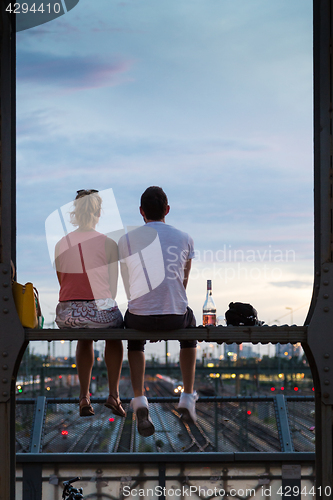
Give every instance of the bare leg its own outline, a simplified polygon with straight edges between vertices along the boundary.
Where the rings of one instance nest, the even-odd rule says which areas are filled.
[[[140,351],[128,351],[128,357],[130,368],[132,388],[133,387],[134,397],[144,396],[144,385],[145,363],[145,356],[144,352]]]
[[[122,365],[123,353],[123,345],[121,340],[106,340],[105,349],[105,362],[107,367],[109,390],[109,395],[112,395],[117,401],[119,397],[119,383]]]
[[[137,426],[139,434],[145,437],[151,436],[155,431],[154,425],[149,415],[148,403],[147,399],[144,395],[144,385],[145,363],[145,354],[141,351],[128,351],[128,356],[130,367],[132,387],[133,388],[134,396],[131,403],[132,407],[136,414]]]
[[[77,369],[80,385],[80,399],[83,397],[89,397],[89,390],[91,378],[92,369],[94,361],[93,342],[92,340],[79,340],[77,344],[76,355],[76,361]]]
[[[184,393],[191,394],[193,393],[195,376],[196,358],[196,348],[184,348],[180,350],[180,366],[182,374],[184,387]]]

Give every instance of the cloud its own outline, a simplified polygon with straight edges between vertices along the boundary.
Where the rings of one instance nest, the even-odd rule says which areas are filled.
[[[297,288],[297,289],[308,288],[313,286],[313,283],[308,281],[290,280],[292,281],[290,281],[270,282],[271,285],[278,287]]]
[[[107,62],[97,56],[61,56],[49,53],[35,52],[20,50],[17,55],[17,78],[20,83],[24,83],[56,87],[62,89],[79,90],[106,87],[116,85],[120,83],[119,75],[128,72],[132,64],[131,61],[111,56]]]

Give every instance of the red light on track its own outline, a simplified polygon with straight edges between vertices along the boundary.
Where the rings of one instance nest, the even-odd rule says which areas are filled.
[[[284,391],[284,387],[281,387],[281,390]]]
[[[109,420],[109,422],[114,422],[115,419],[112,417],[110,417]]]
[[[57,378],[62,379],[62,375],[58,375],[60,376]]]
[[[313,392],[315,390],[313,386],[312,389]]]
[[[68,431],[66,430],[62,430],[61,433],[63,436],[67,436],[68,435]]]
[[[249,409],[247,412],[248,415],[251,415],[251,411]]]
[[[95,380],[97,378],[94,376],[93,375],[92,380]]]
[[[298,391],[298,387],[294,387],[294,391]]]
[[[271,391],[275,391],[275,387],[271,387],[270,391],[271,389]]]

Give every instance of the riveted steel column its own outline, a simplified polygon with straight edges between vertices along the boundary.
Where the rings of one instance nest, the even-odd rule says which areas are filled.
[[[315,203],[315,276],[314,291],[310,310],[306,321],[308,325],[308,343],[304,347],[310,363],[314,379],[316,408],[316,465],[317,487],[324,488],[333,484],[333,431],[332,427],[333,395],[333,242],[333,144],[333,122],[332,118],[333,88],[332,38],[333,30],[333,0],[314,0],[313,4],[314,24],[314,167]]]
[[[33,423],[31,446],[30,453],[37,453],[41,452],[42,446],[42,442],[44,431],[44,425],[46,409],[46,398],[42,396],[39,396],[36,403],[35,412]],[[44,381],[41,379],[41,383]]]
[[[15,248],[11,246],[15,243],[15,213],[12,209],[12,205],[15,206],[15,28],[14,23],[15,16],[11,17],[5,10],[7,3],[1,0],[0,5],[1,10],[0,15],[0,423],[0,500],[15,499],[15,383],[18,366],[25,348],[24,331],[18,319],[11,291],[11,259],[15,260]]]
[[[285,452],[289,452],[294,451],[293,444],[291,436],[288,416],[286,403],[284,395],[276,395],[274,401],[274,406],[276,415],[278,431],[281,444],[281,451]]]

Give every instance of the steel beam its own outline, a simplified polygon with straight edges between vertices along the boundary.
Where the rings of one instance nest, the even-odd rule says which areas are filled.
[[[37,453],[41,452],[43,432],[44,432],[44,424],[46,408],[46,397],[40,396],[37,399],[33,423],[33,427],[31,445],[31,453]]]
[[[12,248],[12,244],[15,240],[15,210],[11,210],[16,198],[12,198],[15,182],[15,36],[15,16],[11,17],[5,10],[6,3],[1,0],[0,9],[0,423],[0,500],[15,499],[15,383],[18,367],[26,345],[23,329],[18,319],[11,291],[11,259],[15,260],[15,248]]]
[[[308,358],[314,379],[316,406],[316,469],[317,487],[332,486],[333,480],[332,457],[333,449],[332,445],[333,437],[332,422],[333,400],[333,308],[331,303],[333,298],[333,172],[332,151],[333,123],[332,117],[333,75],[332,49],[333,23],[333,0],[313,0],[314,57],[314,172],[315,270],[315,275],[313,297],[306,323],[308,327],[308,340],[303,346]]]
[[[274,406],[276,414],[277,424],[281,445],[281,450],[284,452],[289,452],[293,451],[293,444],[290,429],[288,417],[287,408],[284,395],[276,395],[274,399]]]
[[[23,463],[23,496],[22,500],[42,500],[42,465],[33,463]]]
[[[115,328],[111,330],[101,328],[97,331],[92,329],[49,329],[37,330],[25,329],[25,337],[27,341],[46,340],[76,340],[83,339],[96,340],[116,339],[127,340],[131,339],[160,340],[196,340],[209,342],[228,343],[226,344],[249,342],[254,344],[261,343],[288,343],[307,342],[307,326],[291,326],[285,325],[278,327],[271,326],[253,327],[237,327],[231,326],[225,327],[221,326],[217,327],[199,327],[179,330],[167,331],[144,332],[131,329],[125,329]]]
[[[188,453],[101,453],[69,453],[65,454],[59,453],[41,453],[37,454],[17,453],[17,462],[20,464],[28,463],[35,464],[54,464],[59,463],[63,465],[68,464],[79,464],[86,463],[88,464],[101,463],[105,464],[112,463],[118,464],[123,463],[132,464],[144,463],[148,464],[169,463],[173,464],[180,463],[187,463],[191,464],[198,463],[202,464],[227,462],[234,463],[243,463],[247,464],[252,463],[287,463],[289,462],[298,464],[306,462],[311,463],[314,461],[315,453],[309,452],[291,452],[287,453],[279,452],[229,452],[217,453],[213,452],[201,453],[193,453]]]

